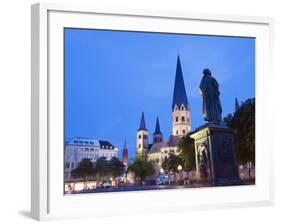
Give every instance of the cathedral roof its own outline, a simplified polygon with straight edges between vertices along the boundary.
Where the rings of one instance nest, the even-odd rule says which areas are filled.
[[[170,136],[166,144],[165,143],[165,147],[173,147],[178,146],[179,142],[180,142],[180,138],[174,135],[170,135]]]
[[[179,56],[178,55],[177,62],[176,73],[174,87],[173,98],[172,109],[173,111],[176,104],[179,109],[183,104],[187,109],[188,107],[188,101],[186,93],[184,81],[182,71],[180,60]]]
[[[159,142],[152,144],[151,144],[150,148],[149,153],[155,153],[160,152],[162,147],[167,143],[163,141],[164,142]]]
[[[155,128],[154,135],[162,135],[160,128],[159,120],[157,116],[156,124]]]
[[[142,112],[140,126],[138,130],[139,131],[143,130],[147,131],[145,123],[144,112]]]

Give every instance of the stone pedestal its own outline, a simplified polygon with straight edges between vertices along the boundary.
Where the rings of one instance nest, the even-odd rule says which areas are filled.
[[[238,185],[242,184],[242,183],[239,177],[234,140],[233,130],[222,124],[207,123],[194,131],[191,136],[195,141],[196,169],[196,174],[197,180],[205,181],[209,181],[212,186],[221,186]]]

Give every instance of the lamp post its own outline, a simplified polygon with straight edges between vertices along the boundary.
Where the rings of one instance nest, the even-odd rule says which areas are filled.
[[[179,164],[177,168],[179,172],[179,180],[181,180],[181,176],[182,166],[180,165]]]

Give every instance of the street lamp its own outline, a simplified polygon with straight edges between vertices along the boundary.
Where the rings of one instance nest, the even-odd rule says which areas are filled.
[[[178,167],[178,171],[181,171],[182,170],[182,166],[180,165],[178,165],[177,169]]]
[[[179,172],[179,180],[181,180],[181,176],[182,166],[180,165],[179,164],[177,168]]]

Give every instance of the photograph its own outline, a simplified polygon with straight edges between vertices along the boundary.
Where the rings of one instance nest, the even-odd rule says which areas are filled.
[[[65,26],[64,31],[64,158],[62,165],[64,169],[64,195],[76,194],[160,190],[170,190],[194,188],[242,186],[255,185],[255,97],[256,39],[252,37],[201,35],[189,33],[169,33],[117,30],[73,28]]]

